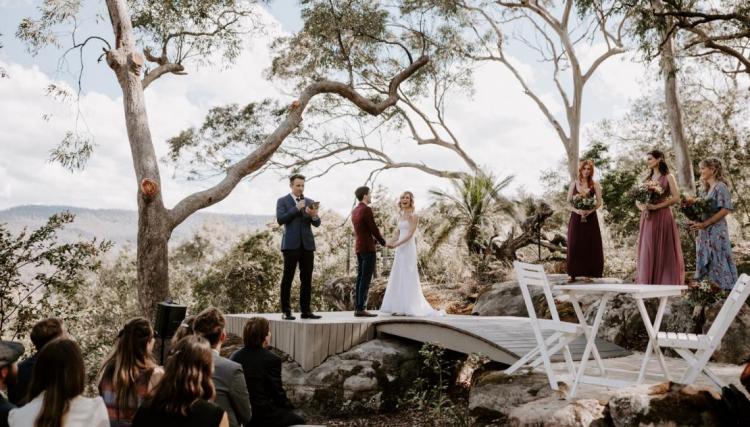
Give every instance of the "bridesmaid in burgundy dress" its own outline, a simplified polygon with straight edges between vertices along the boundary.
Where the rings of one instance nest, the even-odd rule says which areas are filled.
[[[604,266],[602,240],[596,210],[602,206],[602,192],[598,182],[594,181],[594,163],[590,160],[585,160],[580,163],[577,179],[570,184],[567,201],[571,202],[576,194],[585,194],[591,197],[595,197],[596,204],[594,209],[585,211],[573,208],[569,220],[567,240],[567,272],[570,277],[569,282],[574,282],[578,276],[586,279],[602,277]]]
[[[643,204],[636,202],[637,207],[642,211],[637,249],[636,270],[636,282],[640,284],[656,284],[683,285],[685,280],[684,263],[678,229],[672,213],[671,206],[679,202],[679,192],[676,181],[670,172],[663,153],[657,149],[647,153],[646,162],[650,170],[647,180],[652,180],[658,183],[664,191],[660,200],[653,204]]]

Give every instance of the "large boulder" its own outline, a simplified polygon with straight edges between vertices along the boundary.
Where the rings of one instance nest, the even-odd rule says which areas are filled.
[[[548,380],[545,374],[530,372],[508,375],[500,371],[490,371],[479,375],[473,382],[469,396],[469,409],[472,416],[483,422],[500,423],[508,420],[511,410],[515,407],[558,393],[552,390],[549,386]]]
[[[611,422],[608,409],[605,402],[595,399],[581,399],[571,402],[564,399],[552,397],[547,397],[512,409],[509,415],[509,424],[516,426],[565,427],[589,427],[610,426]]]
[[[722,417],[730,416],[726,412],[720,396],[706,389],[682,385],[669,382],[652,386],[644,385],[617,390],[608,402],[608,407],[613,424],[617,427],[634,426],[665,426],[669,425],[690,426],[711,426],[726,425],[727,420]]]
[[[527,317],[528,313],[517,280],[512,280],[493,285],[491,289],[480,295],[473,309],[472,314],[484,316],[510,316]],[[575,315],[571,305],[561,293],[553,289],[553,294],[560,317],[564,320],[575,321]],[[533,302],[538,315],[546,315],[549,311],[541,288],[533,285],[530,289]],[[548,280],[552,286],[567,284],[568,276],[564,274],[547,274]],[[595,279],[597,283],[622,283],[620,279],[608,278]],[[584,308],[595,301],[590,298],[580,300]]]
[[[294,361],[284,362],[282,376],[284,385],[290,400],[300,409],[330,415],[357,412],[376,412],[393,407],[403,390],[412,383],[419,371],[419,347],[413,343],[391,339],[375,339],[357,346],[344,353],[330,357],[320,365],[307,373]]]
[[[750,357],[750,306],[745,304],[740,310],[724,336],[719,347],[715,351],[711,360],[718,362],[740,364],[746,362]],[[719,301],[711,306],[706,308],[705,315],[706,320],[702,327],[702,332],[707,333],[713,323],[715,318],[723,305],[723,301]]]
[[[569,403],[560,392],[553,391],[549,386],[546,375],[532,372],[507,375],[499,371],[491,371],[479,375],[473,383],[469,398],[469,408],[476,425],[507,425],[567,427],[580,426],[606,425],[607,415],[606,404],[593,399],[584,399]],[[563,391],[566,386],[561,383],[560,386]]]

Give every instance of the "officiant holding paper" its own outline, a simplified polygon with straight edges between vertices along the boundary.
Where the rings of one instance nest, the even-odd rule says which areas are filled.
[[[313,313],[310,306],[311,298],[312,277],[314,262],[315,242],[311,226],[319,227],[321,223],[318,213],[319,203],[303,196],[305,185],[305,176],[298,174],[294,174],[289,178],[291,192],[277,200],[276,215],[278,224],[284,226],[284,231],[281,246],[284,264],[280,295],[282,316],[283,320],[296,320],[291,311],[290,295],[293,278],[298,266],[300,273],[300,301],[301,319],[317,319],[321,317]]]

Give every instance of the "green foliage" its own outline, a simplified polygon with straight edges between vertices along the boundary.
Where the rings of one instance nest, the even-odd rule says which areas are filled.
[[[729,293],[729,291],[724,290],[715,283],[709,280],[703,280],[689,285],[688,291],[684,297],[691,307],[700,306],[709,306],[719,301],[726,299]]]
[[[641,180],[638,172],[632,170],[622,169],[614,169],[608,173],[600,180],[603,202],[606,209],[605,219],[612,230],[621,237],[625,238],[633,235],[638,232],[640,217],[640,211],[635,207],[632,199],[629,195],[629,191]]]
[[[301,0],[302,9],[301,13],[304,23],[303,29],[294,35],[278,39],[273,46],[276,52],[270,71],[272,77],[299,82],[300,86],[305,86],[311,82],[343,75],[343,79],[353,85],[357,76],[357,83],[370,78],[384,77],[382,66],[392,69],[399,66],[396,61],[377,61],[386,56],[386,52],[398,45],[387,42],[395,39],[395,35],[387,28],[389,13],[380,2],[365,0],[331,1],[315,0]]]
[[[237,104],[215,107],[210,110],[200,128],[190,128],[167,140],[169,148],[167,159],[179,169],[185,172],[191,180],[224,171],[238,160],[261,145],[285,112],[275,101],[267,99],[260,102],[253,102],[242,107]]]
[[[208,267],[206,273],[195,285],[193,290],[196,303],[195,312],[212,305],[228,313],[254,312],[259,313],[276,311],[278,302],[277,295],[282,266],[281,254],[274,242],[270,231],[262,231],[243,238],[222,257]]]
[[[512,203],[501,195],[501,191],[507,187],[513,178],[508,176],[500,180],[490,173],[481,173],[450,181],[453,189],[449,192],[435,189],[429,191],[435,200],[432,207],[439,214],[435,217],[436,222],[429,225],[426,231],[434,236],[433,248],[440,246],[456,231],[461,231],[463,240],[470,254],[479,254],[483,253],[489,238],[493,233],[493,223],[501,216],[513,216],[515,212]]]
[[[255,1],[217,0],[128,0],[132,23],[143,47],[159,55],[163,55],[174,63],[183,63],[186,59],[195,58],[204,64],[215,52],[220,52],[225,60],[231,62],[238,57],[242,47],[242,38],[246,32],[256,24],[253,22]]]
[[[95,278],[90,278],[79,288],[77,293],[65,300],[66,307],[60,314],[68,332],[81,346],[88,375],[88,388],[90,393],[98,393],[96,386],[97,375],[102,362],[112,349],[119,331],[128,320],[141,315],[136,288],[137,277],[134,253],[128,246],[121,250],[116,259],[104,263]]]
[[[449,392],[457,365],[456,361],[447,358],[444,348],[432,343],[424,343],[419,352],[421,363],[420,374],[406,394],[404,399],[399,402],[398,407],[415,408],[420,411],[426,411],[432,418],[432,425],[439,426],[467,426],[471,424],[467,412],[450,399]]]
[[[110,242],[84,241],[72,243],[57,243],[57,233],[74,220],[74,215],[68,212],[52,215],[44,225],[30,232],[25,229],[16,235],[10,232],[4,225],[0,224],[0,312],[0,335],[12,339],[19,337],[27,331],[32,324],[41,318],[53,315],[60,315],[66,307],[67,301],[73,300],[86,281],[87,273],[96,272],[100,267],[99,256],[108,250],[111,246]]]

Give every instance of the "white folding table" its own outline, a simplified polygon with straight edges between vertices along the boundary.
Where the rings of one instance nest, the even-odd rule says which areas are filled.
[[[664,376],[670,380],[669,373],[660,348],[656,340],[662,320],[668,298],[674,296],[680,296],[687,286],[675,285],[608,284],[588,284],[584,285],[558,285],[553,288],[568,295],[572,304],[579,322],[583,326],[587,342],[569,396],[574,397],[579,383],[618,387],[632,384],[632,382],[607,377],[606,371],[601,369],[601,377],[593,377],[585,375],[586,366],[592,350],[595,346],[595,339],[598,332],[607,302],[616,294],[626,294],[634,298],[648,335],[649,340],[637,379],[635,383],[639,384],[643,382],[651,353],[655,354]],[[589,328],[577,298],[584,295],[600,295],[600,299],[593,324]],[[659,298],[658,310],[652,323],[645,306],[644,300],[649,298]]]

